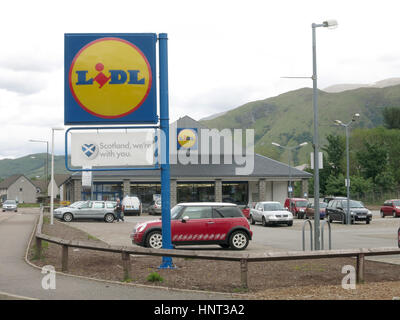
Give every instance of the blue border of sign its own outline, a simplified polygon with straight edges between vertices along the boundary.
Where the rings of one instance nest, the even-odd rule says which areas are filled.
[[[155,136],[155,151],[154,149],[155,162],[154,166],[142,167],[124,167],[114,168],[112,167],[84,169],[76,169],[70,168],[68,162],[69,158],[68,154],[68,135],[70,131],[79,130],[107,130],[124,129],[128,130],[129,129],[154,129],[156,130],[160,127],[156,126],[142,126],[138,127],[124,126],[120,126],[116,127],[73,127],[66,130],[65,135],[65,163],[66,169],[73,172],[92,171],[120,171],[143,170],[159,170],[160,168],[158,154],[159,156],[158,147],[158,138],[156,133]]]
[[[133,124],[154,124],[158,122],[157,109],[157,92],[156,47],[157,35],[154,33],[138,33],[133,34],[125,33],[75,33],[64,35],[64,69],[64,125],[90,125]],[[69,83],[69,73],[70,67],[77,53],[86,45],[93,41],[109,37],[120,38],[133,44],[145,55],[150,65],[152,76],[152,81],[150,90],[146,99],[138,109],[127,115],[117,118],[102,118],[92,114],[83,109],[74,98],[70,90]]]

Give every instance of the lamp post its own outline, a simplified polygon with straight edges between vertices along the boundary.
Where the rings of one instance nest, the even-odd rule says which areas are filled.
[[[299,148],[308,144],[308,142],[304,142],[296,146],[291,147],[285,146],[283,146],[277,143],[273,142],[272,141],[272,145],[288,150],[288,158],[289,176],[288,198],[292,198],[292,194],[293,188],[292,190],[291,168],[290,163],[292,152],[293,149]]]
[[[318,121],[318,116],[317,93],[317,74],[316,51],[316,28],[321,27],[326,27],[331,29],[336,28],[338,24],[336,20],[328,20],[320,24],[312,23],[312,45],[313,67],[313,72],[312,76],[313,84],[313,100],[314,122],[314,186],[314,206],[315,214],[314,212],[315,242],[315,250],[320,250],[320,227],[319,192],[319,144]]]
[[[51,186],[50,205],[50,217],[51,219],[50,224],[53,225],[54,221],[54,131],[59,130],[57,131],[62,131],[65,129],[61,128],[52,128],[52,146],[51,165]]]
[[[46,140],[38,140],[30,139],[29,142],[35,142],[46,143],[47,148],[46,151],[46,163],[45,167],[46,183],[46,190],[47,192],[48,184],[48,163],[49,147],[49,142]]]
[[[347,199],[347,205],[346,220],[346,224],[350,224],[351,223],[350,218],[351,220],[350,207],[350,189],[349,168],[349,127],[350,127],[352,123],[356,121],[356,119],[360,117],[360,113],[355,113],[353,116],[351,121],[346,124],[339,120],[334,120],[335,124],[339,126],[345,127],[346,139],[346,179]]]

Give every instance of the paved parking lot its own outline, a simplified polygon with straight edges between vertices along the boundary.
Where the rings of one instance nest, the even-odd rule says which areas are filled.
[[[335,222],[331,224],[332,232],[332,249],[368,248],[377,247],[397,247],[397,231],[400,225],[400,219],[388,217],[383,219],[379,217],[379,212],[374,211],[372,223],[368,226],[363,222],[358,222],[354,225],[345,225]],[[282,226],[264,227],[259,224],[251,226],[253,233],[253,239],[246,250],[251,252],[282,251],[302,250],[302,229],[305,220],[301,220],[295,219],[292,227]],[[69,225],[80,229],[112,245],[132,245],[129,236],[131,231],[138,222],[160,219],[160,216],[150,216],[145,214],[141,216],[131,216],[125,217],[125,222],[115,222],[111,224],[97,221],[82,221],[69,223]],[[380,257],[369,257],[368,259],[379,261],[385,261],[393,263],[400,264],[400,256],[384,256]],[[189,247],[203,250],[223,250],[218,246],[191,246]],[[308,250],[310,245],[309,228],[307,224],[306,233],[306,249]],[[328,228],[326,224],[325,229],[325,248],[328,249]]]

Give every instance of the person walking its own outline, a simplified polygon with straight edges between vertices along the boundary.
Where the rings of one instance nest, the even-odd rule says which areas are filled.
[[[114,211],[116,214],[116,220],[118,223],[121,219],[122,222],[124,222],[123,211],[123,207],[121,203],[119,198],[117,198],[117,203],[115,207],[114,206]]]

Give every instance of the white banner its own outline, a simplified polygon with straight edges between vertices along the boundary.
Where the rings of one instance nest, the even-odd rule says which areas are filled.
[[[71,165],[79,167],[110,166],[114,167],[135,166],[143,166],[154,165],[155,161],[154,153],[155,149],[154,138],[154,130],[143,131],[135,130],[135,132],[119,133],[71,133]]]
[[[92,186],[92,171],[83,171],[82,174],[82,187],[91,188]],[[86,167],[83,169],[91,169],[91,167]]]

